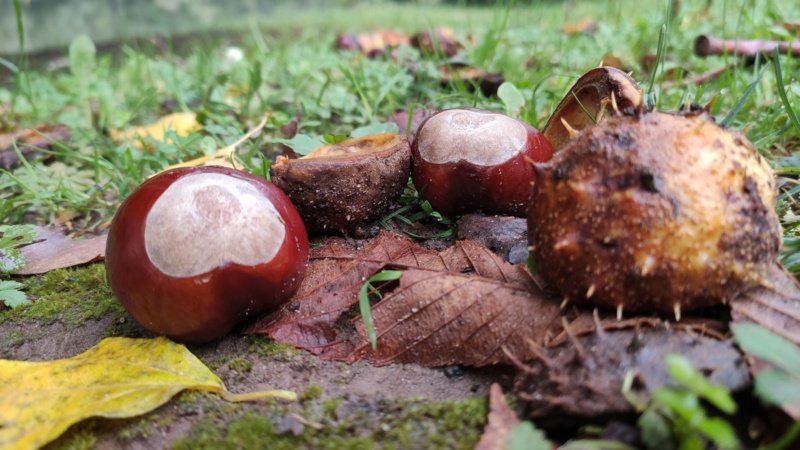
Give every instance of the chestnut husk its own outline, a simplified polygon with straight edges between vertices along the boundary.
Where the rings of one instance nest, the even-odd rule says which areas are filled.
[[[291,159],[280,156],[272,167],[274,174],[271,180],[288,195],[300,214],[309,232],[352,232],[357,228],[386,214],[408,185],[411,162],[410,146],[406,137],[391,133],[384,133],[322,146],[303,158]]]
[[[536,165],[536,180],[528,214],[528,239],[541,276],[569,302],[586,303],[635,312],[670,311],[679,319],[681,311],[727,302],[744,290],[761,284],[777,259],[782,242],[780,225],[775,209],[775,181],[769,166],[742,134],[718,126],[705,111],[674,114],[636,111],[616,115],[588,128],[567,143],[549,163]]]

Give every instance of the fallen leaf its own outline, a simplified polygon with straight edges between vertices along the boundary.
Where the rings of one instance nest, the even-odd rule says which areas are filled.
[[[52,156],[46,152],[60,143],[70,140],[71,134],[66,125],[41,124],[34,127],[17,132],[0,135],[0,169],[11,170],[21,165],[20,153],[25,160],[30,160],[39,157],[47,160]]]
[[[418,49],[423,56],[440,55],[447,57],[454,57],[463,46],[456,38],[453,30],[446,27],[437,27],[433,29],[433,32],[426,30],[421,31],[412,37],[410,42],[412,46]]]
[[[629,372],[634,376],[632,393],[646,397],[670,380],[663,360],[670,354],[679,354],[687,358],[698,371],[708,375],[710,382],[723,385],[732,393],[749,387],[751,382],[740,353],[730,339],[720,340],[716,337],[700,334],[693,329],[680,327],[653,319],[627,321],[625,329],[609,330],[598,317],[594,319],[602,324],[590,334],[578,336],[570,325],[564,328],[569,336],[564,344],[547,348],[541,347],[535,348],[536,358],[526,363],[517,362],[518,372],[515,382],[515,391],[529,418],[543,428],[566,427],[582,423],[588,418],[605,417],[635,413],[634,408],[622,393],[622,381]]]
[[[383,232],[362,249],[341,239],[331,237],[316,246],[312,246],[309,269],[298,291],[290,301],[280,306],[277,311],[261,317],[248,329],[249,333],[266,334],[272,339],[304,349],[314,354],[332,359],[344,358],[351,351],[333,345],[346,339],[338,335],[340,330],[337,326],[338,319],[358,302],[358,291],[365,281],[389,262],[413,263],[436,256],[435,252],[423,249],[402,236]]]
[[[397,289],[371,308],[377,337],[377,348],[373,352],[360,317],[353,319],[359,338],[354,352],[348,357],[348,362],[369,357],[378,366],[399,363],[413,363],[433,367],[456,364],[479,366],[511,362],[506,351],[523,360],[532,359],[535,355],[528,341],[543,345],[549,335],[561,331],[559,302],[534,289],[532,282],[504,275],[487,278],[482,276],[414,269],[406,269],[403,274]],[[522,268],[502,263],[497,257],[497,262],[512,268]]]
[[[497,95],[499,87],[505,82],[504,76],[499,73],[487,73],[481,69],[459,61],[451,61],[446,64],[439,66],[440,76],[440,84],[444,87],[448,86],[454,83],[460,83],[464,84],[469,92],[474,92],[476,85],[484,96],[489,97]]]
[[[800,346],[800,285],[793,275],[789,273],[779,264],[775,264],[771,269],[767,277],[768,285],[754,288],[740,295],[730,303],[732,320],[732,325],[748,322],[754,322]]]
[[[242,163],[237,160],[235,152],[237,147],[256,134],[259,133],[266,123],[269,115],[265,115],[259,123],[236,141],[231,144],[216,151],[215,153],[169,166],[158,173],[178,168],[206,166],[219,166],[231,168],[243,167]],[[156,173],[150,177],[157,175]]]
[[[474,450],[506,450],[506,442],[512,430],[521,422],[514,411],[510,408],[499,384],[493,383],[490,388],[489,399],[489,410],[488,421],[480,440]]]
[[[272,391],[240,395],[229,393],[220,379],[183,346],[160,337],[155,339],[107,338],[91,349],[72,358],[47,362],[33,362],[0,360],[0,396],[4,405],[0,410],[0,447],[22,450],[39,448],[59,436],[73,424],[89,417],[124,418],[143,414],[165,403],[181,390],[190,389],[213,392],[230,401],[240,401],[271,397],[292,400],[297,396],[291,391]]]
[[[346,33],[338,36],[336,40],[336,48],[343,50],[358,50],[364,55],[372,58],[383,55],[388,50],[403,45],[409,46],[411,42],[410,37],[405,34],[391,30],[380,29],[372,32],[355,35]]]
[[[591,34],[595,33],[598,29],[598,25],[591,17],[586,17],[579,22],[565,25],[561,29],[562,33],[569,35],[582,34]]]
[[[435,111],[420,108],[416,108],[411,111],[403,110],[394,112],[389,119],[390,122],[394,122],[398,127],[398,133],[404,135],[415,136],[417,130],[424,120],[434,113]]]
[[[112,130],[108,133],[111,139],[117,142],[133,141],[133,148],[142,149],[142,140],[152,139],[158,141],[166,141],[166,132],[171,129],[177,136],[186,136],[201,129],[201,125],[197,122],[195,113],[187,112],[180,112],[166,115],[160,118],[155,122],[148,125],[136,127],[126,130]]]
[[[428,269],[433,272],[474,272],[476,276],[497,280],[519,290],[528,289],[534,282],[524,268],[504,263],[489,250],[473,242],[465,241],[439,252],[423,248],[402,235],[384,232],[372,240],[364,247],[357,247],[364,244],[339,238],[328,238],[312,249],[310,266],[306,277],[294,297],[274,312],[257,319],[247,332],[257,334],[266,334],[274,340],[296,346],[327,359],[346,359],[354,349],[353,338],[354,331],[348,319],[342,323],[340,319],[358,302],[358,291],[367,279],[388,265],[399,269],[415,267]]]
[[[755,288],[745,292],[731,302],[731,328],[736,329],[754,323],[796,345],[800,345],[800,284],[795,277],[779,264],[774,264],[767,276],[767,283],[763,286]],[[773,370],[773,365],[763,361],[759,355],[746,346],[742,346],[742,351],[748,356],[747,360],[749,371],[756,380],[760,375]],[[795,420],[800,419],[800,402],[789,402],[779,406],[783,411]]]
[[[37,238],[35,243],[19,248],[24,260],[24,266],[13,273],[17,275],[28,275],[45,273],[57,269],[77,266],[103,260],[105,255],[106,239],[107,235],[104,234],[96,237],[78,240],[67,237],[58,229],[54,227],[46,227],[36,226]]]

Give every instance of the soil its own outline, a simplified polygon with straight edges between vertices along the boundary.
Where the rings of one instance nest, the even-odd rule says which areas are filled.
[[[501,368],[485,370],[457,367],[431,369],[413,365],[394,365],[378,368],[365,361],[349,364],[321,360],[313,355],[275,343],[264,337],[233,333],[223,339],[201,346],[189,346],[191,350],[223,380],[229,391],[239,393],[276,389],[294,390],[302,399],[296,403],[257,402],[247,404],[227,404],[211,394],[181,394],[149,415],[127,420],[93,419],[75,426],[47,448],[156,449],[191,443],[190,447],[203,447],[222,442],[224,448],[240,446],[235,443],[242,436],[231,434],[230,427],[244,416],[254,415],[270,419],[277,431],[286,428],[287,445],[315,448],[321,443],[315,442],[313,434],[328,434],[313,427],[329,427],[329,432],[347,423],[354,446],[366,437],[379,446],[390,442],[381,442],[381,422],[394,426],[411,423],[411,429],[454,427],[424,413],[417,417],[387,418],[387,413],[410,406],[424,411],[428,406],[443,404],[457,412],[461,401],[472,399],[484,404],[491,382],[499,382],[507,387],[512,383],[512,372]],[[136,337],[153,336],[124,313],[87,321],[78,326],[65,325],[61,320],[6,322],[0,324],[0,348],[3,358],[30,361],[43,361],[72,357],[90,348],[109,335]],[[419,433],[408,437],[418,445],[453,448],[477,442],[486,418],[483,414],[463,422],[477,424],[467,428],[469,435],[449,437],[438,445]],[[196,428],[207,427],[212,422],[223,439],[208,441]],[[263,446],[271,447],[270,436],[261,436]],[[320,413],[327,406],[335,405],[333,414]],[[338,437],[346,446],[347,435]],[[308,420],[313,426],[303,425]]]

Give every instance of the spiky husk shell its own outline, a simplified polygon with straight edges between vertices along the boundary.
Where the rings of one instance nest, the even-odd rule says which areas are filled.
[[[759,284],[777,258],[781,243],[781,229],[775,210],[775,184],[771,169],[743,135],[720,127],[705,113],[677,115],[655,112],[615,117],[583,131],[547,164],[538,167],[528,218],[528,238],[541,275],[568,300],[640,312],[685,310],[723,303],[747,288]]]

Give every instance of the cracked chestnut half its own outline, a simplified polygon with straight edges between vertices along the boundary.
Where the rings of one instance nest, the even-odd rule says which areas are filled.
[[[277,306],[294,294],[305,274],[309,252],[309,243],[301,218],[285,194],[266,180],[237,170],[220,167],[199,167],[169,170],[145,182],[124,201],[113,220],[108,237],[105,260],[107,277],[111,289],[130,314],[145,328],[178,341],[197,343],[207,342],[223,336],[237,324]]]
[[[637,112],[624,116],[618,115],[587,129],[570,141],[549,163],[538,166],[528,218],[528,239],[541,276],[562,294],[565,301],[586,302],[626,311],[649,312],[655,311],[672,312],[679,320],[681,311],[723,303],[765,279],[768,268],[776,263],[781,243],[781,230],[775,208],[775,181],[769,166],[742,134],[717,126],[706,112],[677,114]]]
[[[529,124],[502,114],[475,109],[450,109],[438,112],[424,121],[418,130],[412,146],[412,179],[416,188],[424,191],[423,198],[428,201],[434,209],[446,215],[457,215],[480,211],[488,214],[525,215],[535,174],[531,161],[542,162],[549,160],[553,153],[552,147],[543,134]]]
[[[287,194],[297,208],[309,232],[337,231],[346,232],[352,231],[365,223],[385,215],[407,186],[410,168],[410,150],[407,138],[390,132],[347,140],[338,143],[321,146],[302,158],[294,159],[279,156],[272,168],[274,173],[273,182]]]

